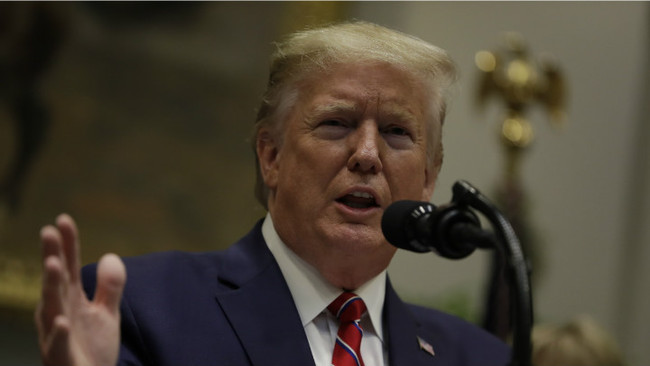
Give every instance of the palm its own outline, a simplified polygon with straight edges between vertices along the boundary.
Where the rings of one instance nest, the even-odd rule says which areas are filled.
[[[119,344],[119,313],[115,314],[102,305],[88,301],[83,293],[76,289],[68,295],[77,299],[69,299],[73,305],[67,311],[69,319],[75,320],[71,322],[70,343],[71,364],[84,365],[115,365]]]

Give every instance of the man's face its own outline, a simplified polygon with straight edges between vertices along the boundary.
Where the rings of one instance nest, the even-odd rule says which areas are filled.
[[[270,190],[269,209],[278,233],[285,243],[304,260],[313,265],[332,282],[339,282],[330,277],[342,276],[343,272],[358,271],[368,274],[347,273],[351,276],[373,276],[387,267],[396,249],[385,241],[380,225],[383,212],[394,201],[407,199],[428,201],[433,191],[436,174],[427,164],[427,130],[425,122],[431,116],[429,94],[423,84],[404,72],[384,64],[338,66],[330,72],[312,77],[300,84],[298,100],[284,122],[284,135],[281,143],[264,132],[258,142],[258,153],[264,180]]]

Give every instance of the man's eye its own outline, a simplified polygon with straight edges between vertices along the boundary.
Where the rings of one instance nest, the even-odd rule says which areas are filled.
[[[392,126],[384,130],[384,133],[399,136],[409,136],[410,134],[408,130],[404,128],[396,126]]]
[[[337,120],[325,120],[320,123],[321,126],[334,126],[332,127],[340,126],[344,126],[344,125],[341,121]]]
[[[334,119],[328,119],[322,121],[318,123],[314,131],[320,138],[328,140],[336,140],[345,137],[350,130],[348,125],[345,121]]]
[[[396,149],[407,149],[412,147],[414,143],[414,136],[408,128],[401,127],[397,125],[388,126],[381,131],[383,137],[388,144],[390,146]]]

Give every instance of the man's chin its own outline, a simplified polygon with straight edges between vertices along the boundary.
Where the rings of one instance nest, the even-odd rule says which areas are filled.
[[[384,245],[388,245],[380,229],[375,226],[361,223],[342,223],[328,231],[327,235],[336,243],[345,243],[346,246],[359,248],[368,247],[379,247]]]

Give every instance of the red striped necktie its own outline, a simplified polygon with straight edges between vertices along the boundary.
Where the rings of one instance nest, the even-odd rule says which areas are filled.
[[[362,299],[354,293],[348,292],[344,292],[328,306],[329,311],[333,313],[339,320],[339,327],[335,344],[332,361],[332,366],[364,366],[360,351],[360,347],[363,331],[359,323],[362,315],[366,311],[366,307]]]

